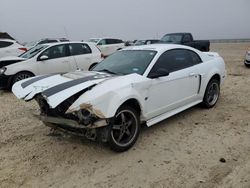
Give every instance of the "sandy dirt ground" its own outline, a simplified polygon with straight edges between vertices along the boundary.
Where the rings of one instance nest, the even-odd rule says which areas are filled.
[[[211,49],[220,53],[225,58],[228,74],[227,80],[221,89],[220,99],[215,108],[207,110],[197,106],[149,128],[144,127],[138,140],[134,147],[125,153],[117,153],[110,151],[108,147],[78,137],[61,134],[52,134],[49,128],[44,126],[41,122],[32,117],[32,113],[37,112],[39,106],[34,102],[28,103],[18,100],[9,92],[1,92],[0,97],[0,187],[111,187],[128,187],[155,188],[162,187],[212,188],[216,187],[245,188],[250,188],[250,70],[243,65],[243,61],[246,49],[250,47],[250,43],[240,43],[236,44],[212,44]],[[220,161],[221,157],[225,159],[224,163]]]

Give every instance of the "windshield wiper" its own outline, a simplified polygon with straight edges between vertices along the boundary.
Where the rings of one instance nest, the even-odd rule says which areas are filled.
[[[103,70],[99,70],[99,72],[106,72],[112,74],[116,74],[114,75],[118,74],[107,69],[101,69]]]

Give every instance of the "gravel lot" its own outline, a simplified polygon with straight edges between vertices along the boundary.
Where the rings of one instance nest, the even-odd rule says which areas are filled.
[[[250,187],[250,76],[250,71],[243,64],[246,49],[250,47],[250,43],[230,44],[211,44],[211,51],[217,51],[223,56],[227,66],[228,76],[226,81],[221,90],[220,99],[215,108],[209,110],[195,107],[177,115],[154,126],[149,128],[144,127],[136,144],[132,149],[124,153],[114,153],[106,146],[77,137],[58,133],[52,134],[49,128],[44,126],[41,122],[32,117],[32,113],[37,111],[38,107],[35,102],[26,103],[17,99],[9,92],[0,91],[0,187],[115,187],[153,187],[191,187],[202,187],[206,188],[221,187]]]

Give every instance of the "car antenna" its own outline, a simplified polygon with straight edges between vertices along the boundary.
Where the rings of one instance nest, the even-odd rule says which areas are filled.
[[[78,66],[77,62],[74,56],[72,56],[74,60],[77,72],[78,71],[80,71],[79,67]],[[65,26],[64,27],[64,32],[67,39],[69,39],[67,30]]]

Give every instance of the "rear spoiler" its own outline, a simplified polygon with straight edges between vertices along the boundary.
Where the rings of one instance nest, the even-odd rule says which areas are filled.
[[[215,52],[202,52],[204,53],[211,57],[220,57],[219,53]]]

